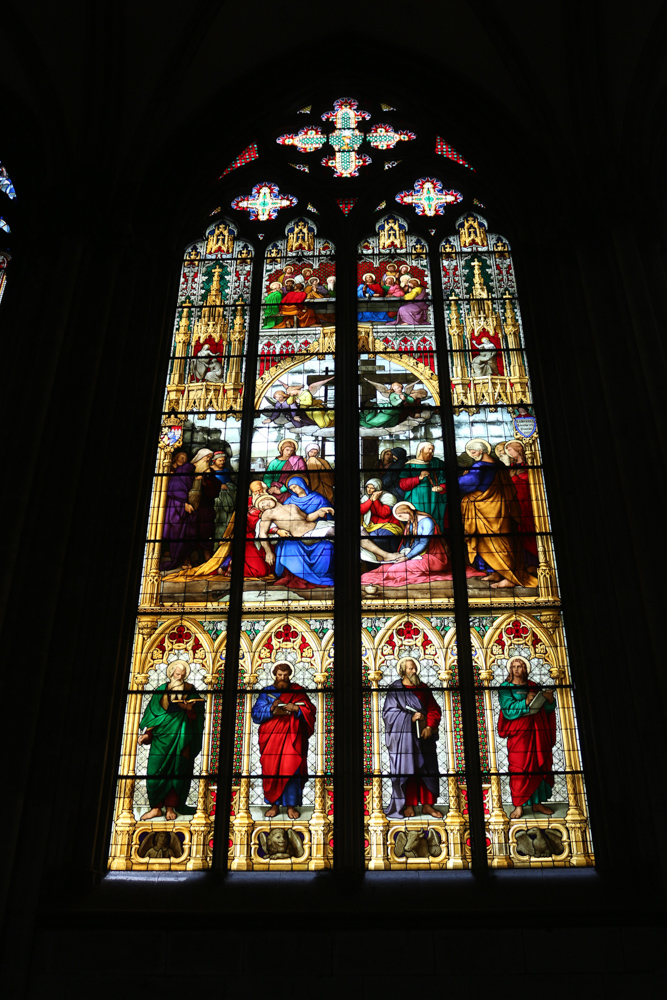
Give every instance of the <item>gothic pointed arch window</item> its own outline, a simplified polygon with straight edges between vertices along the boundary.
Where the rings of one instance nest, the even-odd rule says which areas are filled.
[[[282,129],[254,139],[222,172],[214,209],[184,253],[156,465],[120,761],[109,865],[112,870],[319,870],[337,865],[375,870],[592,866],[593,856],[556,562],[545,490],[537,402],[533,397],[511,249],[477,195],[475,169],[440,134],[424,135],[389,104],[343,98],[294,110]]]

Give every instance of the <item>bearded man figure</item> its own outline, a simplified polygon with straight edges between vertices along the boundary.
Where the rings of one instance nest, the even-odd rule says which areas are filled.
[[[429,687],[419,680],[419,666],[413,657],[403,657],[398,664],[399,680],[395,681],[388,690],[383,709],[386,745],[388,750],[392,775],[392,797],[386,813],[389,818],[397,819],[415,817],[415,806],[421,803],[423,814],[440,820],[443,814],[434,807],[439,791],[439,774],[436,749],[437,731],[441,717],[441,711]]]
[[[523,656],[515,656],[509,660],[507,678],[498,689],[500,712],[498,722],[498,735],[507,739],[508,767],[510,775],[510,790],[514,809],[509,818],[518,820],[523,814],[523,809],[528,806],[536,813],[552,815],[554,810],[542,804],[552,798],[554,781],[552,749],[556,741],[555,695],[553,691],[543,690],[528,679],[530,665]]]
[[[303,688],[291,682],[292,668],[290,662],[277,662],[273,669],[274,683],[263,688],[252,709],[252,719],[259,727],[259,744],[265,801],[271,806],[266,813],[267,819],[277,816],[280,806],[287,807],[287,814],[290,819],[298,819],[300,814],[296,807],[301,805],[303,789],[307,781],[307,761],[308,741],[314,730],[316,709]]]

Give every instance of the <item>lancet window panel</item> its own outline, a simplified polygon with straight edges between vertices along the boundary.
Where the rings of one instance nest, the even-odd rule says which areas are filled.
[[[589,866],[592,862],[592,848],[574,702],[560,611],[543,611],[530,614],[516,612],[471,618],[471,639],[475,676],[479,729],[484,733],[485,752],[480,761],[488,794],[485,808],[490,860],[493,867]]]
[[[376,616],[363,618],[364,754],[365,818],[367,834],[366,861],[369,870],[428,868],[454,869],[468,867],[470,860],[468,810],[462,714],[456,662],[456,631],[453,617],[410,613],[393,616]]]
[[[177,616],[141,616],[137,624],[120,759],[110,860],[111,870],[144,870],[148,868],[186,870],[207,869],[213,846],[213,820],[217,790],[215,754],[217,745],[216,719],[220,717],[227,622],[223,615],[210,620]]]
[[[315,870],[330,867],[333,853],[333,813],[334,791],[333,754],[333,621],[330,616],[315,619],[289,615],[266,620],[251,618],[242,622],[230,828],[230,863],[232,870]]]

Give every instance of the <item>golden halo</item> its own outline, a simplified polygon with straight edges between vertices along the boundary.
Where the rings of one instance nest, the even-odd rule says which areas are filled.
[[[401,669],[400,671],[401,666],[405,661],[410,660],[416,664],[417,670],[417,674],[419,674],[421,668],[419,660],[416,656],[412,655],[405,655],[399,659],[396,666],[396,671],[402,678]]]
[[[480,437],[476,437],[468,442],[465,447],[466,452],[471,458],[470,448],[473,443],[478,442],[483,444],[487,447],[489,455],[494,454],[488,441]]]
[[[527,674],[529,674],[531,670],[531,666],[530,662],[527,658],[517,654],[508,657],[507,665],[508,677],[510,673],[510,664],[515,660],[520,660],[526,666]]]
[[[186,667],[186,673],[184,679],[185,681],[189,675],[190,671],[190,664],[188,661],[181,659],[177,659],[170,662],[167,667],[166,672],[168,678],[171,679],[173,676],[174,668],[179,665],[182,665]]]
[[[286,438],[279,442],[277,449],[281,455],[286,444],[291,444],[294,446],[295,454],[298,450],[298,443],[293,439],[288,439]]]

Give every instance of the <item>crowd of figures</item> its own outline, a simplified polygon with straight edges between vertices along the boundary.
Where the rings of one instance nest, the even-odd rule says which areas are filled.
[[[362,561],[377,561],[378,565],[362,573],[366,593],[371,594],[382,588],[452,580],[452,575],[447,538],[449,527],[444,462],[436,456],[432,442],[422,442],[410,458],[402,446],[385,450],[381,456],[379,476],[368,479],[362,505]],[[460,461],[459,488],[469,561],[466,567],[466,577],[480,579],[494,588],[519,587],[536,588],[537,546],[527,463],[523,445],[518,441],[503,442],[492,450],[485,440],[471,439]]]
[[[429,323],[426,284],[424,277],[413,276],[410,266],[405,264],[389,263],[384,265],[384,272],[378,277],[375,272],[369,270],[362,274],[357,289],[357,298],[364,300],[365,306],[358,312],[358,321],[399,325],[425,325]],[[384,299],[389,301],[378,305],[372,308],[372,299]],[[423,271],[419,269],[421,276]]]
[[[268,292],[265,297],[264,318],[262,329],[281,329],[297,327],[310,327],[320,325],[332,325],[334,315],[327,313],[323,314],[317,313],[317,302],[335,297],[335,275],[330,275],[324,280],[316,274],[312,267],[303,267],[299,273],[294,265],[287,265],[282,272],[271,275],[268,286]]]
[[[434,443],[422,440],[411,457],[401,445],[383,451],[376,474],[366,479],[360,502],[360,555],[364,592],[370,596],[383,589],[453,580],[450,556],[447,485],[443,460],[436,456]],[[304,456],[298,454],[299,443],[286,437],[278,443],[277,454],[250,485],[247,506],[244,577],[291,588],[333,587],[333,541],[335,529],[334,469],[315,443],[306,447]],[[466,575],[497,588],[536,587],[537,546],[527,463],[523,445],[514,439],[491,447],[485,440],[471,439],[461,459],[459,485],[468,555]],[[226,452],[200,449],[189,462],[185,450],[174,451],[166,495],[162,567],[172,581],[230,574],[236,488]]]

